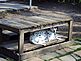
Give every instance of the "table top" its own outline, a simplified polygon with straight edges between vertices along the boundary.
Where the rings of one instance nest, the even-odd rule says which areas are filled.
[[[40,26],[44,27],[58,23],[61,23],[66,21],[70,21],[72,19],[68,17],[57,17],[43,16],[28,16],[24,19],[18,18],[4,19],[0,19],[0,26],[4,25],[6,27],[7,26],[12,28],[21,29],[31,29],[33,28],[42,27]]]

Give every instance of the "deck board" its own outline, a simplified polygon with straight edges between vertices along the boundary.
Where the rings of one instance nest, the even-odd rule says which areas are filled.
[[[0,3],[0,13],[1,11],[10,10],[15,10],[24,9],[28,9],[30,7],[28,5],[16,3]]]
[[[18,29],[23,28],[27,27],[25,28],[27,28],[31,26],[31,24],[29,24],[29,23],[25,25],[22,21],[22,23],[18,21],[14,20],[4,19],[0,19],[0,24],[7,26],[13,27]]]

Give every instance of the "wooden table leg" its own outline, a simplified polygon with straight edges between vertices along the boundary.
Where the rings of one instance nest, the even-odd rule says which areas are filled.
[[[72,33],[73,25],[73,21],[69,21],[68,24],[68,40],[71,41],[72,39]]]
[[[2,33],[2,29],[0,27],[0,44],[2,41],[2,37],[3,37]]]
[[[19,50],[19,61],[22,61],[22,55],[21,54],[23,53],[24,47],[24,35],[23,31],[20,31],[19,38],[18,48]]]

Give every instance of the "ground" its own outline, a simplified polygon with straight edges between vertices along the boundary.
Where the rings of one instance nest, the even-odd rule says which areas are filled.
[[[40,57],[33,57],[23,61],[81,61],[81,45],[77,44],[79,45],[74,45],[66,47],[67,48],[62,48],[62,49],[51,52],[46,53],[45,55],[41,55]]]

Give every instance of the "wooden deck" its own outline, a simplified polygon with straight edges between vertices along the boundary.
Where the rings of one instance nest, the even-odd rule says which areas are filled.
[[[15,10],[20,10],[25,9],[29,9],[31,7],[28,5],[22,4],[10,2],[11,3],[0,3],[0,12],[5,11],[12,10],[10,11]],[[34,7],[33,5],[32,7]]]

